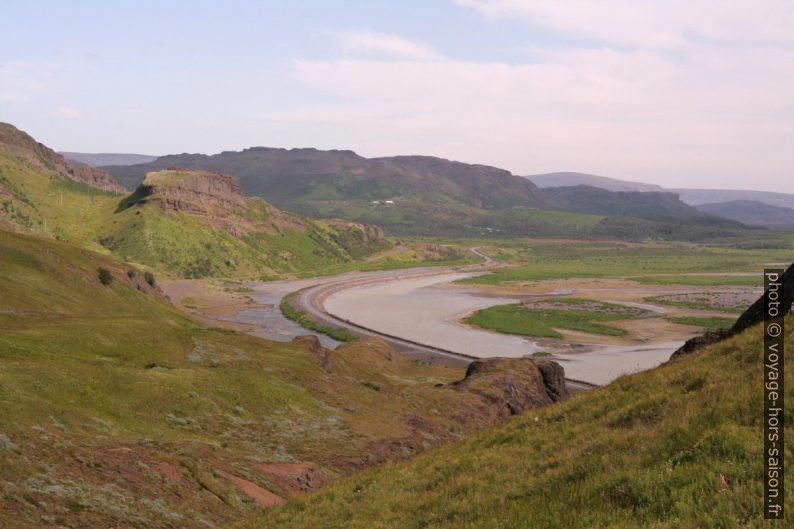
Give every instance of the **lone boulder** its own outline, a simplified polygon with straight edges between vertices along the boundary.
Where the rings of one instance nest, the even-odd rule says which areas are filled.
[[[463,379],[451,385],[451,389],[477,394],[496,409],[499,416],[508,416],[518,414],[530,409],[560,401],[566,394],[564,370],[557,362],[549,360],[498,358],[489,358],[474,361],[469,366]]]

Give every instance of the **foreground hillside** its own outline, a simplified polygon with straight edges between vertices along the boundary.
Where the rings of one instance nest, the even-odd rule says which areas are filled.
[[[508,424],[407,462],[364,472],[306,498],[297,499],[236,527],[242,528],[457,528],[664,528],[697,527],[702,528],[767,527],[762,515],[762,350],[761,329],[756,325],[738,336],[650,371],[620,378],[608,387],[576,395],[561,403],[520,415]],[[788,511],[794,507],[794,491],[789,483],[786,494]],[[788,439],[794,415],[789,409],[785,417]],[[791,341],[794,320],[788,316],[786,340]],[[790,347],[786,375],[792,375]],[[785,464],[794,464],[788,450]],[[787,388],[788,398],[794,397],[794,388]]]
[[[550,402],[559,395],[546,392],[562,379],[552,363],[515,360],[504,365],[488,363],[458,384],[449,384],[464,377],[463,370],[419,364],[403,358],[379,340],[360,340],[330,352],[311,339],[279,343],[204,326],[165,303],[154,276],[95,253],[42,237],[0,232],[0,418],[0,526],[8,529],[42,527],[91,527],[181,528],[217,526],[321,485],[368,465],[404,457],[506,418],[511,412]]]

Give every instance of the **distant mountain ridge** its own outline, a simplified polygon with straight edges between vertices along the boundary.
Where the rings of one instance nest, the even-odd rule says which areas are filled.
[[[667,191],[662,187],[657,185],[623,180],[607,177],[584,173],[574,172],[554,172],[550,173],[540,174],[525,176],[542,189],[552,187],[562,187],[586,185],[617,192],[628,191],[653,192],[662,192]]]
[[[214,155],[192,154],[167,155],[148,163],[129,166],[107,166],[107,170],[130,189],[140,183],[147,172],[164,169],[172,166],[222,172],[235,176],[248,194],[256,194],[281,205],[304,200],[321,200],[338,198],[367,200],[390,199],[398,195],[422,195],[443,194],[470,206],[490,208],[524,205],[538,206],[543,204],[541,193],[533,183],[508,171],[490,166],[464,163],[426,156],[402,156],[378,158],[366,158],[348,150],[334,150],[324,151],[312,148],[284,149],[261,147],[254,147],[238,151],[226,151]]]
[[[767,204],[794,209],[794,194],[749,190],[666,188],[653,184],[629,181],[579,172],[555,172],[551,173],[525,176],[540,188],[563,187],[581,185],[587,185],[611,191],[618,191],[665,192],[679,194],[680,200],[695,207],[702,204],[750,200]]]
[[[752,200],[737,200],[735,201],[704,204],[694,206],[700,211],[725,217],[750,225],[794,227],[794,209],[785,207],[776,206]]]
[[[675,188],[668,190],[679,194],[681,200],[691,205],[696,206],[703,204],[749,200],[780,207],[790,208],[794,209],[794,194],[775,192],[744,190],[702,189]]]
[[[213,155],[183,153],[161,157],[152,162],[128,166],[107,166],[107,170],[128,187],[137,186],[148,172],[177,167],[234,175],[248,195],[258,196],[285,210],[314,218],[340,218],[380,226],[391,235],[477,236],[484,235],[574,237],[628,237],[634,239],[656,238],[694,240],[734,236],[747,228],[739,223],[703,213],[683,203],[674,195],[657,186],[644,186],[652,193],[646,194],[634,190],[609,191],[593,186],[574,186],[540,189],[529,179],[496,167],[465,163],[427,156],[402,156],[366,158],[348,150],[288,149],[253,147],[239,151],[226,151]]]
[[[750,225],[783,227],[794,226],[789,211],[794,210],[794,195],[785,193],[745,190],[701,189],[691,189],[681,188],[667,189],[656,185],[622,180],[584,173],[566,172],[559,172],[539,175],[526,176],[538,185],[546,195],[554,195],[556,187],[588,186],[616,192],[633,192],[648,193],[659,192],[678,195],[680,201],[696,208],[703,213],[715,215]],[[595,203],[588,208],[578,208],[579,211],[595,211]],[[649,203],[653,201],[636,196],[638,204],[644,202]]]
[[[124,166],[150,162],[156,160],[157,156],[128,153],[85,153],[60,151],[59,153],[64,156],[67,160],[92,167],[99,167],[109,165],[115,165]]]
[[[682,202],[676,193],[657,191],[612,191],[588,185],[570,186],[545,188],[544,195],[556,205],[567,211],[600,215],[614,215],[647,217],[652,216],[674,216],[687,217],[698,216],[702,214],[699,210]]]

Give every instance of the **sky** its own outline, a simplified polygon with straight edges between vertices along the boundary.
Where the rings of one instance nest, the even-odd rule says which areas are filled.
[[[88,152],[128,152],[159,155],[186,152],[213,153],[256,146],[352,149],[365,156],[424,154],[501,167],[521,175],[558,171],[578,171],[675,187],[709,187],[794,192],[794,0],[583,0],[155,1],[3,0],[0,18],[0,121],[10,122],[56,150]]]

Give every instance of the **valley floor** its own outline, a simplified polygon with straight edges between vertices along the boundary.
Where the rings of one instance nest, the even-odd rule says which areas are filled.
[[[709,324],[728,326],[735,315],[730,309],[733,305],[747,303],[761,292],[751,283],[755,276],[716,274],[685,274],[549,279],[509,285],[465,285],[454,282],[483,273],[483,268],[463,267],[350,273],[323,278],[248,284],[238,288],[208,286],[207,282],[193,283],[190,304],[195,311],[255,335],[277,340],[288,340],[302,334],[316,334],[329,348],[339,344],[327,336],[304,329],[283,317],[277,307],[282,297],[291,292],[302,290],[293,302],[325,325],[342,327],[357,335],[375,335],[386,339],[405,355],[424,360],[465,366],[474,358],[497,356],[515,357],[547,356],[562,363],[569,379],[597,385],[606,384],[621,375],[653,367],[665,361],[687,339],[698,334]],[[598,307],[627,307],[630,314],[609,324],[615,333],[601,334],[568,328],[552,328],[559,338],[526,335],[518,329],[499,332],[467,323],[467,317],[483,309],[510,304],[556,303],[557,300],[601,303]],[[699,306],[676,299],[719,299],[728,307]],[[488,269],[497,264],[487,260]]]

